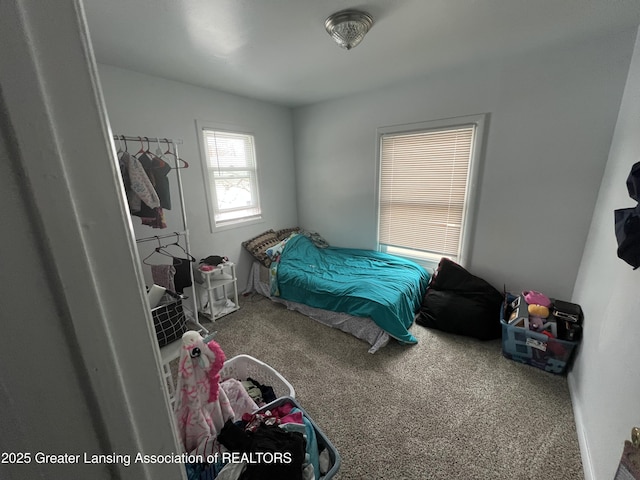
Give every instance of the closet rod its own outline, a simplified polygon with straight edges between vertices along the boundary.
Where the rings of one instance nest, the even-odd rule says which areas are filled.
[[[160,235],[153,236],[136,239],[136,243],[140,243],[167,238],[176,237],[176,235],[181,236],[185,236],[186,238],[186,232],[182,231],[178,232],[173,232],[168,234]]]
[[[169,144],[170,143],[177,144],[181,144],[184,142],[178,139],[178,140],[163,138],[139,136],[135,136],[113,135],[114,140],[122,140],[138,142],[142,140],[146,142],[150,142],[157,143],[157,142]]]

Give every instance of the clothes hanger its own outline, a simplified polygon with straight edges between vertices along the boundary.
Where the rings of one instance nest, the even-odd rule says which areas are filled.
[[[186,251],[186,249],[180,244],[179,243],[180,235],[176,232],[173,233],[176,235],[176,242],[172,244],[178,246],[184,253],[188,258],[188,260],[192,262],[196,262],[196,258]]]
[[[165,245],[165,246],[159,247],[155,249],[156,252],[160,254],[170,258],[178,262],[173,264],[176,265],[180,265],[183,263],[181,262],[189,261],[189,259],[181,258],[174,255],[170,252],[166,250],[166,247],[171,246],[169,245]]]
[[[187,260],[182,258],[176,257],[163,249],[163,247],[156,247],[153,252],[146,257],[142,260],[142,263],[146,265],[151,266],[157,265],[158,264],[153,264],[146,261],[156,253],[158,253],[162,255],[173,259],[178,261],[179,262],[173,265],[181,265],[183,261]]]
[[[156,157],[162,160],[163,160],[164,154],[164,152],[162,151],[159,137],[156,137],[157,147],[155,153]]]
[[[175,167],[180,169],[185,168],[189,168],[189,163],[184,160],[178,157],[175,153],[171,151],[171,147],[172,143],[166,138],[163,140],[167,143],[168,147],[166,152],[164,152],[164,155],[169,154],[171,154],[177,161],[182,162],[184,166],[182,167]]]
[[[141,146],[140,150],[136,153],[133,155],[136,157],[141,154],[144,153],[145,153],[144,146],[143,142],[142,137],[139,136],[138,138],[140,142]]]
[[[183,246],[179,244],[180,235],[176,232],[173,233],[176,235],[176,241],[173,243],[168,244],[163,247],[162,247],[164,252],[168,254],[164,248],[171,246],[175,246],[179,247],[182,251],[188,258],[184,259],[179,258],[174,256],[175,259],[178,259],[192,262],[196,262],[196,260],[192,255],[188,253]]]
[[[187,259],[183,259],[174,256],[168,252],[164,251],[165,246],[161,246],[159,238],[160,237],[156,236],[155,237],[158,243],[158,247],[157,247],[146,257],[142,261],[143,264],[150,266],[153,266],[157,264],[148,263],[147,260],[151,257],[156,253],[158,253],[162,255],[179,261],[177,264],[179,265]]]
[[[156,165],[157,168],[165,168],[165,165],[172,168],[169,162],[164,159],[164,153],[161,147],[160,141],[160,137],[155,137],[156,142],[157,146],[155,150],[155,153],[150,151],[150,149],[147,150],[147,152],[151,157],[151,158],[157,162],[160,162],[159,165],[160,166]]]
[[[155,155],[150,150],[150,143],[149,138],[145,136],[144,139],[146,140],[147,144],[147,148],[145,152],[145,153],[151,156]]]
[[[125,153],[129,154],[128,150],[128,146],[126,141],[126,137],[123,135],[119,135],[115,138],[117,138],[119,145],[119,147],[117,152],[117,156],[120,160],[121,159]],[[123,142],[124,144],[124,150],[123,147]]]

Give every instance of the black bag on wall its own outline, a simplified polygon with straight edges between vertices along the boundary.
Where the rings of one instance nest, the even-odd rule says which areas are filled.
[[[617,253],[618,257],[630,265],[635,269],[640,267],[640,204],[633,208],[618,209],[614,211],[615,229],[615,233],[618,246]],[[632,167],[626,182],[628,192],[630,197],[639,202],[640,194],[640,162],[636,162]]]
[[[633,208],[628,208],[615,210],[615,232],[618,245],[617,254],[619,258],[623,260],[634,268],[634,270],[640,266],[640,205]]]
[[[630,197],[637,202],[640,202],[640,162],[638,162],[633,165],[630,173],[627,179],[626,183],[628,191]]]

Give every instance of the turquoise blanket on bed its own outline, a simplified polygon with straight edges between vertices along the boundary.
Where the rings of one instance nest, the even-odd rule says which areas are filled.
[[[281,298],[315,307],[362,317],[369,317],[380,327],[402,343],[417,343],[416,339],[408,330],[414,320],[414,314],[419,308],[429,280],[429,274],[424,268],[409,260],[376,251],[330,247],[324,249],[318,248],[305,235],[295,235],[289,239],[285,245],[276,268],[277,287]]]

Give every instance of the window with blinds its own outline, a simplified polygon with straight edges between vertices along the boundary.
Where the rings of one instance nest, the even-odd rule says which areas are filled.
[[[443,256],[459,262],[468,204],[471,167],[476,143],[477,123],[420,130],[398,131],[381,134],[380,141],[379,227],[379,243],[381,250],[436,263]]]
[[[259,195],[257,170],[254,141],[253,135],[202,128],[210,201],[213,212],[213,226],[218,227],[260,218],[261,214]]]

